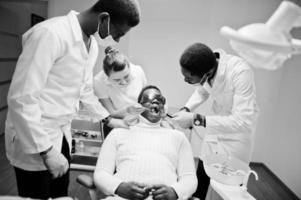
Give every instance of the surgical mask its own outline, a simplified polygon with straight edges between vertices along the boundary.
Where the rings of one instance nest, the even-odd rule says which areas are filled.
[[[113,85],[118,88],[125,88],[132,82],[133,78],[130,73],[128,77],[123,79],[121,83],[121,81],[116,81],[109,79],[112,85]]]
[[[212,92],[212,88],[209,84],[207,80],[202,86],[205,91],[209,94],[213,93]]]
[[[98,25],[97,30],[94,34],[94,36],[99,46],[105,47],[112,46],[116,45],[117,43],[113,38],[111,34],[110,36],[110,31],[109,27],[110,23],[110,16],[108,19],[108,36],[107,36],[103,39],[100,37],[99,32],[99,28],[100,24],[98,20]]]
[[[192,84],[190,84],[196,87],[201,87],[209,94],[211,94],[212,90],[212,88],[209,84],[207,80],[202,84],[200,82]]]
[[[198,87],[202,87],[204,90],[210,94],[212,92],[212,88],[209,84],[208,81],[209,76],[208,73],[210,74],[211,72],[211,71],[207,73],[203,75],[203,76],[199,82],[192,84],[191,85]]]
[[[118,88],[127,88],[127,87],[130,83],[130,81],[125,82],[127,83],[121,84],[118,82],[113,81],[111,82],[112,84],[113,85]]]

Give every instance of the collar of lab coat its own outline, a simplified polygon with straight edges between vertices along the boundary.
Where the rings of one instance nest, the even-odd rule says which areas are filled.
[[[227,61],[226,57],[227,55],[225,51],[221,49],[218,49],[214,50],[214,52],[219,53],[220,57],[219,59],[218,68],[216,74],[215,80],[214,80],[212,89],[214,90],[218,88],[215,87],[217,87],[223,82],[225,78],[225,74],[226,70]]]
[[[76,15],[80,14],[79,13],[75,11],[71,10],[68,14],[67,17],[70,23],[72,29],[72,33],[75,40],[75,41],[79,42],[82,41],[82,30],[79,23],[78,19]]]

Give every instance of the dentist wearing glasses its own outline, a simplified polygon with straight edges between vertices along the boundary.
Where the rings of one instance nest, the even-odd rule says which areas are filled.
[[[187,48],[183,53],[180,59],[181,71],[186,82],[196,87],[195,91],[189,99],[184,107],[178,112],[173,115],[173,121],[177,123],[183,128],[191,128],[195,126],[201,126],[205,128],[206,132],[203,142],[200,154],[200,160],[197,171],[199,183],[198,188],[194,196],[205,199],[210,180],[203,169],[202,157],[212,154],[222,154],[232,156],[240,159],[245,162],[249,163],[251,156],[257,117],[259,112],[256,101],[256,95],[253,72],[247,63],[241,58],[227,54],[222,50],[218,50],[214,52],[204,44],[200,43],[195,43]],[[207,100],[210,95],[213,101],[210,115],[205,115],[194,112],[199,106]]]

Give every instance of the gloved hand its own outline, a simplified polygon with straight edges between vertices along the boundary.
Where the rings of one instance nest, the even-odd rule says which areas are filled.
[[[112,128],[124,128],[128,129],[130,127],[125,123],[126,122],[122,119],[111,118],[111,119],[108,123],[107,125]]]
[[[178,199],[178,195],[177,194],[173,188],[162,184],[158,184],[160,185],[155,185],[151,187],[151,192],[153,199],[154,200],[158,200],[162,199],[169,200],[176,200]]]
[[[135,104],[135,105],[128,106],[126,109],[126,112],[131,115],[138,115],[142,113],[142,112],[146,110],[147,109],[139,104]]]
[[[124,119],[123,119],[128,126],[134,125],[138,123],[139,123],[139,115],[127,115],[129,116],[125,116]]]
[[[146,185],[135,182],[122,182],[118,187],[115,192],[117,195],[126,199],[141,200],[145,199],[149,194],[149,190],[150,191],[146,186]]]
[[[52,175],[53,178],[57,178],[60,177],[66,173],[69,167],[69,164],[67,160],[64,155],[53,148],[50,151],[43,155],[41,155],[42,158],[45,165],[48,170]]]
[[[177,124],[181,127],[185,129],[189,128],[193,126],[194,114],[194,113],[184,111],[180,111],[172,115],[172,122]]]

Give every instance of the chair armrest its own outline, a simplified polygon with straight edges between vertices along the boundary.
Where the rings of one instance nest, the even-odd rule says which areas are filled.
[[[82,175],[77,176],[76,181],[80,184],[89,189],[96,189],[96,186],[94,185],[93,178],[90,176],[84,174],[80,174]]]

